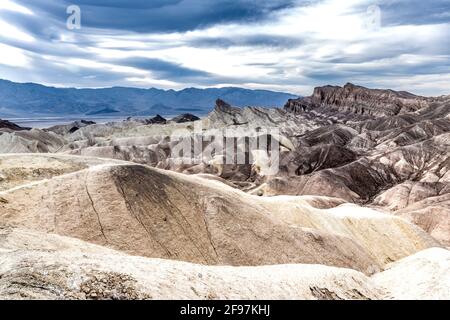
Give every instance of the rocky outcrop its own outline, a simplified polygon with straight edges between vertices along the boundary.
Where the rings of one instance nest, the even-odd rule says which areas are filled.
[[[342,113],[356,114],[364,116],[392,116],[417,111],[429,105],[430,99],[414,95],[407,92],[399,92],[391,90],[369,89],[348,83],[344,87],[332,86],[319,87],[315,88],[312,96],[297,99],[289,100],[285,106],[285,110],[296,113],[299,113],[318,109],[320,112],[335,111]]]
[[[304,133],[305,131],[320,127],[321,119],[312,120],[307,117],[302,118],[289,113],[281,109],[272,109],[257,107],[236,108],[225,102],[220,99],[216,101],[216,105],[214,109],[204,120],[203,126],[208,129],[213,128],[241,128],[255,130],[269,130],[275,128],[287,136]],[[324,121],[324,124],[329,122]]]
[[[167,122],[167,120],[158,114],[155,117],[145,120],[146,124],[166,124]]]
[[[28,130],[31,128],[25,128],[18,125],[9,121],[0,119],[0,133],[3,131],[15,131]]]
[[[171,119],[172,122],[179,123],[191,122],[195,121],[200,120],[200,118],[194,115],[189,113],[184,113],[186,114],[182,114]]]
[[[0,153],[49,153],[56,152],[62,149],[65,144],[66,146],[66,140],[61,136],[52,132],[48,132],[38,129],[33,129],[29,130],[6,132],[0,135]]]
[[[45,131],[49,132],[53,132],[60,135],[71,134],[82,128],[87,126],[96,124],[95,122],[87,120],[78,120],[80,121],[75,121],[69,124],[65,125],[59,125],[55,126],[45,129]]]

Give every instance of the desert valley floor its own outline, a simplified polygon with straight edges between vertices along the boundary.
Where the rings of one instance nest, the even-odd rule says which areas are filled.
[[[374,90],[349,84],[342,87],[316,87],[312,96],[288,101],[283,109],[252,107],[240,109],[218,100],[213,111],[201,119],[186,114],[169,121],[160,117],[101,124],[81,121],[42,130],[22,128],[8,121],[0,121],[0,298],[7,299],[450,299],[450,96],[422,97],[405,92]],[[274,175],[264,174],[270,163],[267,150],[263,150],[248,164],[224,164],[225,153],[216,152],[210,161],[190,164],[172,155],[174,132],[194,133],[196,126],[200,126],[203,134],[213,136],[224,128],[247,133],[275,129],[279,132],[269,137],[279,143],[279,171]]]

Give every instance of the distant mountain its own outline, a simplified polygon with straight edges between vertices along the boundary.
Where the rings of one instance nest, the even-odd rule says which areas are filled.
[[[178,91],[172,90],[164,90],[152,88],[148,89],[118,87],[98,89],[54,88],[32,83],[16,83],[5,80],[0,80],[0,117],[8,117],[15,116],[20,117],[66,115],[87,115],[111,113],[102,111],[118,111],[113,114],[134,115],[151,115],[156,113],[170,115],[191,111],[200,114],[205,114],[214,107],[216,99],[222,99],[238,107],[251,106],[282,107],[289,99],[298,98],[292,94],[262,90],[251,90],[233,87],[204,89],[190,88]]]

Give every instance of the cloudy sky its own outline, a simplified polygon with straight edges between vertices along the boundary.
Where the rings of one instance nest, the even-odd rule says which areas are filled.
[[[168,88],[236,86],[277,90],[306,95],[316,86],[327,84],[341,85],[350,82],[371,87],[406,90],[425,95],[450,94],[450,0],[274,0],[268,1],[250,0],[0,0],[0,78],[21,82],[36,82],[52,86],[97,87],[122,86]],[[72,30],[67,27],[67,8],[71,5],[78,5],[81,11],[81,28]]]

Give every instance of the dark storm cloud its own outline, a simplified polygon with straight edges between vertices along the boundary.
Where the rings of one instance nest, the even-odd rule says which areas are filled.
[[[119,65],[138,68],[138,69],[150,71],[158,76],[158,79],[165,79],[170,80],[183,79],[208,78],[213,76],[206,72],[189,68],[184,67],[178,64],[158,59],[151,58],[133,57],[130,58],[123,59],[117,60],[112,60],[109,62]]]
[[[298,38],[294,37],[282,36],[278,36],[261,34],[259,35],[247,35],[239,37],[234,38],[220,37],[199,37],[189,42],[190,45],[194,47],[204,47],[227,48],[239,46],[250,47],[261,47],[284,48],[293,48],[300,45],[304,42],[303,39]]]
[[[411,25],[434,24],[445,23],[450,20],[450,0],[433,0],[429,1],[417,0],[383,0],[376,3],[380,6],[382,13],[383,24],[388,25]]]
[[[63,21],[67,18],[65,10],[70,4],[79,5],[82,11],[83,23],[85,27],[120,30],[148,33],[167,32],[194,30],[198,28],[226,22],[241,22],[261,20],[269,17],[273,12],[293,6],[298,1],[292,0],[273,0],[269,1],[249,0],[193,0],[145,1],[141,0],[135,1],[117,0],[113,1],[75,0],[50,1],[46,0],[17,0],[16,2],[39,14],[44,14],[53,19]]]
[[[428,61],[409,63],[408,62],[402,63],[391,63],[388,61],[370,64],[369,65],[349,64],[333,64],[333,68],[320,67],[312,68],[304,72],[303,75],[311,79],[324,81],[328,79],[335,81],[339,80],[345,82],[345,79],[350,79],[356,77],[365,77],[369,76],[375,78],[379,78],[397,76],[420,75],[425,75],[442,74],[447,73],[450,68],[450,56],[447,56],[438,61]]]

